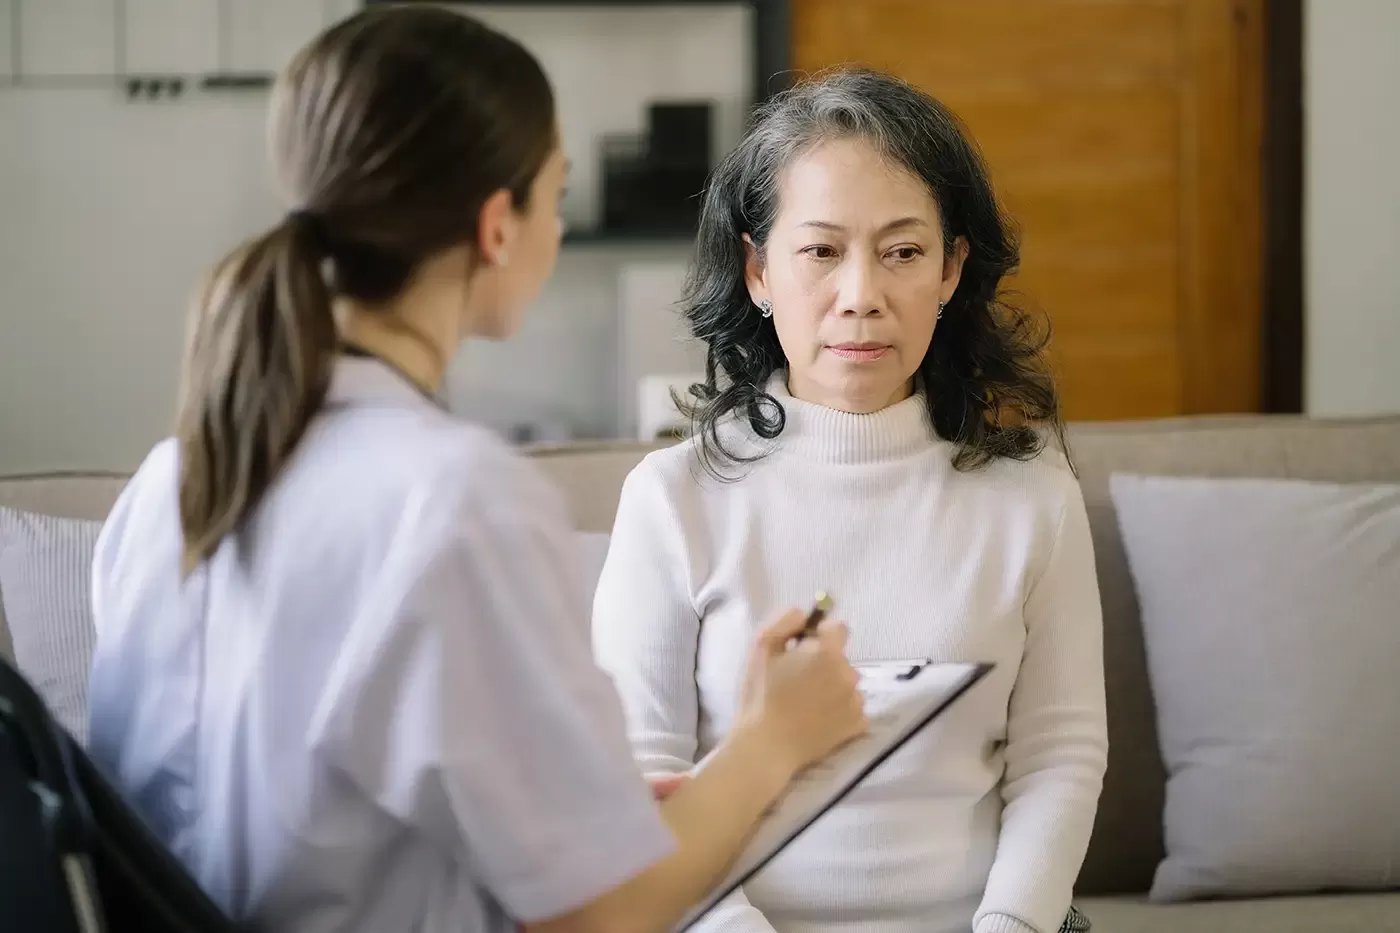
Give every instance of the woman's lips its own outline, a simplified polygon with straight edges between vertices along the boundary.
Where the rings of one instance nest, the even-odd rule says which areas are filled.
[[[849,343],[845,344],[831,345],[826,348],[841,359],[851,362],[865,363],[879,360],[889,351],[890,347],[886,345]]]

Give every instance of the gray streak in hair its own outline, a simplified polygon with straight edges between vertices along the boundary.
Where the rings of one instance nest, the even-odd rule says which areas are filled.
[[[997,203],[983,159],[958,119],[939,101],[895,77],[864,69],[841,69],[803,81],[762,105],[748,134],[714,171],[704,195],[694,263],[681,306],[693,336],[707,345],[706,377],[691,390],[699,402],[683,405],[692,417],[708,471],[726,480],[725,468],[753,461],[726,447],[718,426],[731,416],[742,418],[757,438],[775,440],[784,429],[783,411],[765,389],[771,375],[787,366],[772,321],[761,316],[750,300],[744,274],[747,257],[743,236],[750,236],[761,258],[775,219],[783,170],[806,151],[828,139],[857,138],[869,142],[888,159],[924,182],[939,208],[945,254],[963,237],[970,250],[960,280],[916,376],[937,434],[956,443],[955,467],[972,470],[997,458],[1031,459],[1045,447],[1045,428],[1065,448],[1058,396],[1043,359],[1049,329],[1003,299],[1000,286],[1020,261],[1015,231]]]

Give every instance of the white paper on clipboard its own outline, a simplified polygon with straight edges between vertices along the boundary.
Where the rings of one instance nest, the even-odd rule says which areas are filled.
[[[862,677],[880,678],[879,688],[866,690],[866,712],[870,725],[866,734],[799,776],[764,819],[725,880],[675,928],[675,933],[687,930],[732,892],[738,889],[820,817],[838,803],[879,766],[993,669],[991,663],[929,663],[900,667],[881,665],[881,670]],[[910,669],[917,669],[917,675],[903,679]]]

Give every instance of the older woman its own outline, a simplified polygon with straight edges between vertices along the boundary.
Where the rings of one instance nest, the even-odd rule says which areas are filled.
[[[696,262],[684,307],[692,332],[709,347],[693,439],[646,457],[626,481],[594,609],[595,651],[623,695],[635,753],[647,771],[685,771],[735,726],[736,697],[752,632],[777,608],[829,588],[851,626],[848,653],[857,665],[920,659],[996,662],[993,674],[707,919],[708,930],[729,933],[1045,933],[1088,926],[1071,906],[1072,889],[1087,848],[1106,762],[1101,613],[1085,507],[1064,447],[1056,392],[1028,317],[1003,304],[998,289],[1017,263],[1017,248],[976,150],[944,106],[900,80],[864,71],[843,71],[800,86],[770,101],[747,137],[717,170],[705,198]]]

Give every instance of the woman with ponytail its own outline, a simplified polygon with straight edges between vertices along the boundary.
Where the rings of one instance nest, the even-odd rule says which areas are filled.
[[[560,496],[492,433],[452,418],[437,401],[446,365],[466,338],[506,339],[552,270],[561,231],[556,209],[566,177],[549,82],[523,47],[467,17],[426,4],[366,10],[332,28],[297,55],[273,91],[270,154],[289,213],[216,266],[192,315],[175,434],[151,451],[109,516],[94,559],[93,602],[98,635],[91,689],[91,754],[159,836],[231,918],[262,931],[593,931],[666,931],[721,877],[759,819],[795,774],[865,728],[854,672],[844,659],[845,628],[833,623],[789,651],[801,614],[781,612],[753,643],[736,726],[704,771],[656,801],[631,758],[619,699],[589,653],[586,596]]]

